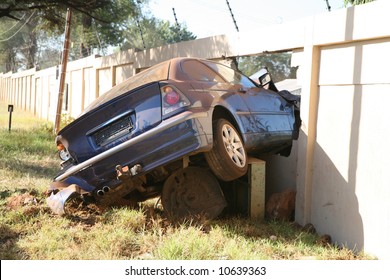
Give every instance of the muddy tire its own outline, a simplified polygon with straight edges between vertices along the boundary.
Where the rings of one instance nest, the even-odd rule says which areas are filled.
[[[218,181],[207,169],[196,167],[189,167],[179,170],[174,173],[165,181],[162,192],[162,205],[169,218],[174,220],[181,219],[213,219],[217,217],[227,205],[226,201],[223,194]]]

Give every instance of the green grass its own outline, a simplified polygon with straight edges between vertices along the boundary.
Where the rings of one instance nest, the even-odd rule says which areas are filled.
[[[54,142],[54,136],[52,126],[46,122],[37,120],[33,115],[22,111],[16,108],[12,115],[12,122],[11,131],[9,131],[8,126],[9,115],[7,109],[7,105],[0,102],[0,185],[0,191],[25,189],[32,190],[40,190],[48,184],[56,172],[58,164]]]
[[[300,259],[372,259],[362,253],[356,254],[350,250],[320,243],[320,236],[309,232],[292,223],[273,221],[258,221],[245,218],[227,217],[202,224],[192,222],[172,223],[166,219],[163,211],[154,208],[154,201],[149,201],[141,205],[139,209],[119,208],[102,210],[92,205],[87,207],[83,206],[76,200],[69,203],[71,211],[63,216],[53,215],[46,205],[44,193],[57,171],[59,161],[56,156],[52,126],[46,122],[39,121],[33,116],[15,108],[12,131],[8,132],[8,114],[6,104],[0,102],[0,259],[55,260],[73,259],[88,260],[150,259],[167,260],[236,260],[269,259],[273,260]]]

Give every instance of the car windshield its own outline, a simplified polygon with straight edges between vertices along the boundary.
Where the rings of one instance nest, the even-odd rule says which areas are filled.
[[[83,114],[107,102],[112,99],[132,90],[136,88],[149,83],[168,79],[168,74],[170,61],[165,61],[165,62],[158,64],[139,73],[129,78],[123,82],[115,86],[92,102],[84,111]]]
[[[235,84],[240,84],[242,87],[247,88],[251,88],[256,86],[249,78],[234,70],[233,69],[221,64],[212,62],[210,61],[202,61],[211,68],[222,76],[227,82]]]

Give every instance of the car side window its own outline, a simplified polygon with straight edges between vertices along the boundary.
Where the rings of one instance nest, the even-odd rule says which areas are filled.
[[[226,82],[220,75],[205,65],[195,60],[187,60],[182,63],[182,70],[193,80],[199,81],[212,82],[221,83]]]

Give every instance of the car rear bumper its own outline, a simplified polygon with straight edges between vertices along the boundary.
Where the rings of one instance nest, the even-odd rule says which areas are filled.
[[[209,112],[205,111],[197,112],[186,111],[163,121],[156,127],[138,136],[101,153],[87,160],[76,165],[71,166],[53,180],[56,181],[63,181],[70,177],[73,177],[77,174],[93,166],[100,165],[107,161],[112,162],[117,156],[122,154],[132,147],[148,141],[152,143],[157,144],[155,138],[165,134],[168,130],[178,128],[184,123],[192,122],[191,132],[189,136],[191,138],[199,138],[206,133],[203,131],[199,131],[198,127],[202,127],[202,125],[198,126],[194,123],[200,120],[209,118]],[[177,154],[168,156],[166,155],[158,156],[154,155],[155,160],[154,162],[150,162],[153,152],[149,152],[145,151],[145,156],[149,158],[147,167],[142,170],[147,171],[165,163],[165,161],[169,161],[181,156],[182,153],[190,153],[204,148],[210,144],[208,139],[198,139],[195,148],[193,144],[186,147],[181,147]],[[176,145],[174,139],[167,139],[173,141],[169,143],[171,147]],[[120,160],[115,164],[128,164]],[[127,156],[130,158],[133,156],[129,155]],[[88,180],[88,178],[82,178]],[[163,150],[164,148],[159,149]]]

